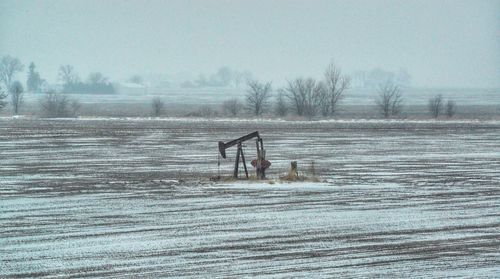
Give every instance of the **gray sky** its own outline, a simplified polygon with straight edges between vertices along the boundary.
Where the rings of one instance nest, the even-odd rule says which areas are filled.
[[[48,1],[0,0],[0,57],[7,54],[21,58],[23,63],[35,62],[43,78],[55,82],[58,67],[63,64],[73,64],[82,78],[92,71],[100,71],[114,80],[124,79],[135,73],[152,74],[174,74],[180,72],[211,73],[221,66],[250,71],[258,78],[281,84],[284,80],[300,76],[320,77],[323,70],[332,58],[346,73],[378,67],[393,71],[403,68],[410,72],[414,86],[437,87],[500,87],[500,0],[440,1],[435,0],[403,1],[366,0],[332,1],[253,0],[245,1],[202,0],[196,1],[126,1],[116,0]]]

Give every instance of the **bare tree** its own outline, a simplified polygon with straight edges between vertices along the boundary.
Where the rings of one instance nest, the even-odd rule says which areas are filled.
[[[12,84],[12,80],[16,74],[18,72],[22,71],[24,67],[21,63],[19,59],[6,55],[8,56],[3,56],[0,62],[0,81],[4,83],[5,87],[5,88],[10,89]]]
[[[6,99],[8,95],[7,94],[7,93],[3,91],[1,87],[0,88],[0,112],[7,104],[7,102],[3,100]]]
[[[75,71],[73,66],[69,65],[64,65],[59,67],[59,79],[66,85],[68,85],[73,84],[79,81],[79,79]]]
[[[158,97],[155,97],[152,101],[152,112],[155,117],[157,117],[163,114],[165,105],[163,101]]]
[[[236,116],[243,108],[243,106],[239,100],[235,98],[233,98],[225,101],[224,101],[223,105],[223,109],[224,113],[232,116]]]
[[[434,97],[430,99],[429,98],[428,110],[429,108],[429,113],[435,118],[436,118],[441,114],[443,107],[443,100],[442,95],[438,95]]]
[[[48,91],[45,95],[40,101],[40,105],[43,113],[45,117],[66,117],[69,115],[68,108],[69,100],[65,94],[60,94],[53,91]]]
[[[294,109],[299,116],[305,116],[311,119],[317,114],[320,109],[323,102],[325,102],[325,85],[321,82],[317,82],[311,78],[303,79],[305,78],[299,78],[288,82],[287,86],[283,90],[285,96],[290,100],[292,104]]]
[[[137,75],[134,75],[128,79],[128,81],[134,83],[138,84],[142,84],[143,82],[143,78],[139,75],[135,74]]]
[[[304,115],[311,119],[317,115],[321,107],[321,104],[327,101],[326,96],[325,85],[321,82],[317,82],[311,78],[306,81],[305,94],[306,98],[305,100]]]
[[[77,99],[73,99],[71,102],[71,112],[73,117],[77,117],[81,108],[81,104]]]
[[[304,113],[305,102],[304,87],[305,79],[301,78],[297,78],[297,79],[291,81],[287,81],[287,85],[283,90],[285,96],[289,99],[292,104],[293,108],[297,114],[297,115],[302,116]]]
[[[253,113],[254,115],[259,116],[266,111],[269,105],[269,100],[271,96],[272,87],[271,86],[271,82],[266,82],[262,83],[255,80],[250,80],[246,82],[248,87],[246,97],[247,109]]]
[[[241,72],[235,72],[233,76],[233,80],[235,87],[237,87],[239,88],[241,84],[253,78],[251,72],[247,71],[243,71]]]
[[[385,118],[389,118],[391,116],[395,116],[400,114],[402,110],[402,106],[403,100],[401,92],[398,86],[391,81],[388,81],[384,84],[380,85],[379,90],[379,98],[375,101],[381,113]]]
[[[10,91],[11,99],[11,103],[13,110],[14,114],[17,115],[21,106],[23,102],[23,97],[24,89],[22,85],[19,81],[13,81],[11,85]]]
[[[324,102],[321,103],[321,112],[323,116],[330,116],[336,113],[339,102],[344,96],[345,92],[348,88],[350,83],[350,78],[341,74],[341,70],[332,62],[327,68],[324,74],[325,98]]]
[[[287,104],[285,98],[285,92],[282,90],[280,90],[276,96],[275,110],[276,114],[277,115],[281,117],[286,116],[288,109]]]
[[[449,118],[453,117],[456,113],[456,105],[454,101],[452,100],[448,100],[446,106],[446,114]]]
[[[217,72],[212,78],[213,82],[218,85],[223,86],[228,86],[231,82],[233,79],[234,72],[228,67],[220,67]]]
[[[195,116],[202,117],[207,117],[209,118],[218,116],[218,113],[212,106],[208,105],[202,105],[201,107],[200,105],[198,112],[194,114]]]
[[[104,84],[108,83],[108,80],[102,73],[98,72],[94,72],[89,74],[88,81],[89,84]]]

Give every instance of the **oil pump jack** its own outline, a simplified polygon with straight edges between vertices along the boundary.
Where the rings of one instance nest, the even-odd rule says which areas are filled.
[[[221,155],[225,160],[226,156],[226,149],[236,145],[237,147],[237,151],[234,169],[233,176],[235,178],[239,177],[238,176],[239,161],[241,156],[246,177],[248,180],[248,172],[243,151],[242,143],[246,141],[251,139],[256,138],[257,159],[252,161],[252,165],[256,168],[257,176],[260,179],[265,179],[265,171],[271,164],[269,161],[265,160],[265,151],[263,145],[263,140],[259,135],[258,130],[254,132],[246,135],[236,139],[230,141],[225,143],[221,141],[218,142],[219,147],[219,151]]]

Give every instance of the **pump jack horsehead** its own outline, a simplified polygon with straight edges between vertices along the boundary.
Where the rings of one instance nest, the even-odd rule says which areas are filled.
[[[221,141],[218,142],[219,147],[219,151],[221,155],[225,160],[226,156],[226,149],[236,145],[237,147],[237,151],[233,175],[234,179],[238,177],[238,172],[240,157],[242,161],[245,172],[246,177],[248,180],[248,172],[243,151],[242,144],[244,142],[251,139],[256,138],[257,159],[253,160],[251,163],[256,169],[257,178],[261,179],[265,179],[265,171],[271,164],[269,161],[265,160],[265,151],[263,145],[263,140],[259,135],[258,130],[254,132],[246,135],[236,139],[230,141],[225,143]]]

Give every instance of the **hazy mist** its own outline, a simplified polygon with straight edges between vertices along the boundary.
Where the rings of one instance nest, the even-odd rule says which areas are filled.
[[[304,1],[224,1],[218,0],[182,1],[12,1],[0,0],[0,55],[10,55],[20,58],[25,65],[32,61],[36,63],[41,75],[50,82],[56,81],[59,65],[72,64],[81,76],[86,76],[89,72],[100,71],[113,80],[123,80],[134,74],[149,75],[166,75],[210,73],[222,66],[251,71],[255,77],[281,84],[287,79],[303,76],[319,77],[332,58],[347,73],[379,67],[391,71],[406,70],[412,76],[412,85],[423,87],[500,87],[500,1]]]

